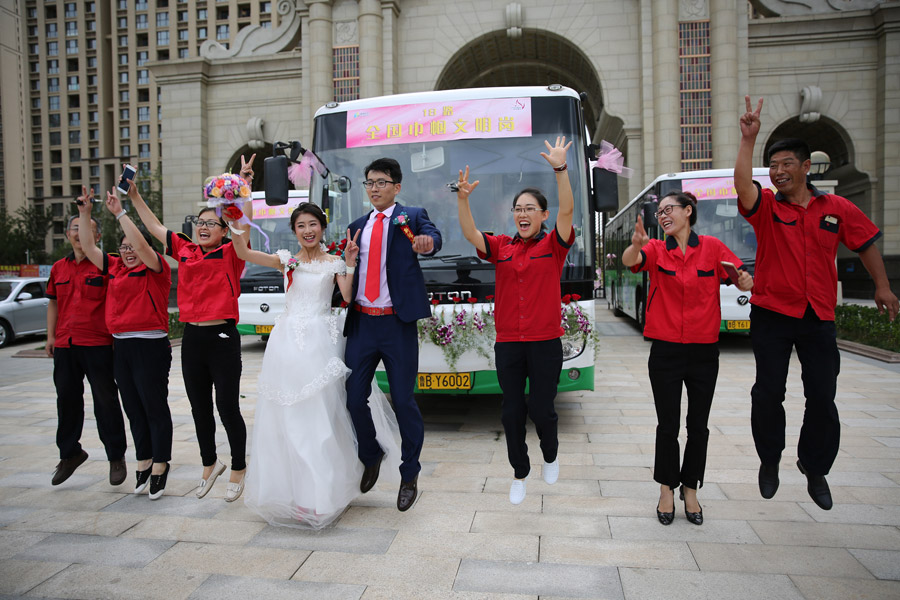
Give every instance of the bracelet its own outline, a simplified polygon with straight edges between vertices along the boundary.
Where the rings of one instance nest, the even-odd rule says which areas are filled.
[[[116,215],[115,219],[118,221],[127,214],[125,210],[124,209],[117,215]]]
[[[553,167],[553,170],[558,173],[562,172],[567,170],[567,164],[565,161],[563,164],[557,167]]]
[[[354,266],[346,266],[345,264],[346,268],[346,272],[348,275],[352,275],[355,273],[356,267]]]

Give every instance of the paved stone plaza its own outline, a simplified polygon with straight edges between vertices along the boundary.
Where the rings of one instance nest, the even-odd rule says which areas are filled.
[[[40,340],[24,340],[0,353],[0,598],[318,599],[520,599],[581,598],[646,600],[660,599],[896,599],[900,594],[900,368],[843,353],[838,397],[843,429],[840,455],[829,478],[836,506],[829,513],[816,507],[806,493],[804,477],[793,467],[803,403],[799,367],[795,359],[788,385],[788,447],[782,462],[782,484],[774,500],[761,500],[756,483],[758,464],[750,432],[749,391],[755,372],[747,337],[723,340],[719,383],[710,421],[710,453],[705,484],[699,494],[706,521],[700,528],[688,523],[677,500],[675,523],[663,528],[654,515],[659,486],[651,479],[655,418],[646,367],[649,346],[632,326],[604,309],[597,310],[602,338],[598,353],[595,392],[561,394],[559,398],[561,479],[553,487],[542,483],[536,436],[528,438],[534,466],[525,503],[513,507],[507,497],[511,474],[499,419],[499,400],[428,397],[421,402],[427,425],[419,501],[407,514],[395,510],[396,488],[381,486],[355,501],[334,527],[315,533],[269,527],[240,502],[225,504],[223,479],[203,501],[193,495],[201,464],[180,370],[180,349],[176,347],[169,393],[176,428],[172,468],[165,496],[156,502],[132,495],[134,459],[130,448],[128,483],[115,488],[108,484],[108,468],[89,406],[83,443],[91,459],[57,489],[49,481],[58,459],[54,441],[56,419],[51,360],[12,357],[16,352],[41,345]],[[249,338],[244,343],[243,413],[252,427],[257,373],[265,346]],[[227,443],[220,427],[220,446],[227,454]]]

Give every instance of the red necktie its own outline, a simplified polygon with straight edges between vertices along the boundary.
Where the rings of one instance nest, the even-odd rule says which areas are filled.
[[[378,213],[371,234],[366,276],[365,291],[365,296],[369,301],[374,303],[380,294],[380,283],[381,255],[383,231],[383,220],[386,216],[382,213]]]

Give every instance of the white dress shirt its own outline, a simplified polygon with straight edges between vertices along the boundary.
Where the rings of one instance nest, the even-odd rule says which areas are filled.
[[[363,306],[384,308],[392,306],[387,280],[386,267],[387,244],[390,221],[396,204],[393,204],[382,212],[385,216],[383,222],[380,274],[380,290],[378,298],[372,303],[365,295],[365,287],[367,274],[368,260],[372,231],[376,220],[377,210],[372,211],[362,231],[360,239],[359,267],[359,284],[356,296],[356,302]]]

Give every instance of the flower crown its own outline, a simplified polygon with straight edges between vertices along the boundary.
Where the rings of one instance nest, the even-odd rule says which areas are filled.
[[[229,202],[234,201],[240,198],[251,198],[251,188],[243,178],[238,175],[226,173],[212,178],[204,185],[204,199],[209,200],[223,199]]]

